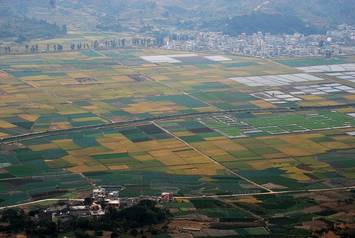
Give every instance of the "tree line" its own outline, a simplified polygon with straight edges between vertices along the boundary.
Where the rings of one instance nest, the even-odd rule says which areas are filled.
[[[44,52],[48,53],[51,52],[74,51],[96,49],[96,50],[105,49],[113,49],[133,47],[143,47],[147,48],[157,46],[157,41],[153,38],[132,38],[134,39],[126,38],[118,38],[120,39],[100,40],[86,41],[74,42],[67,44],[58,43],[50,44],[24,44],[24,46],[10,46],[0,47],[0,55],[2,54],[9,55],[7,54],[39,53]]]
[[[44,210],[32,210],[28,212],[21,209],[6,209],[1,213],[0,222],[0,234],[17,234],[25,232],[30,237],[56,237],[61,234],[74,231],[75,237],[91,237],[87,231],[95,231],[95,236],[100,236],[104,231],[108,231],[112,232],[111,237],[119,237],[120,234],[128,233],[132,235],[138,235],[139,228],[148,227],[148,232],[153,234],[159,232],[152,228],[153,225],[162,223],[170,217],[169,212],[165,209],[158,207],[155,201],[144,200],[136,205],[125,209],[119,210],[115,208],[107,208],[105,215],[99,217],[91,216],[85,217],[71,216],[67,216],[53,220],[52,215]]]

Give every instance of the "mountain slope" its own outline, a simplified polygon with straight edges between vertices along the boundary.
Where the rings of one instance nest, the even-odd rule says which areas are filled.
[[[266,31],[277,33],[287,33],[296,31],[307,32],[313,32],[314,26],[321,28],[326,28],[345,23],[355,25],[355,15],[352,11],[355,7],[355,0],[233,0],[114,0],[0,0],[0,6],[8,11],[0,11],[0,16],[6,17],[6,12],[10,11],[20,15],[62,25],[66,24],[71,29],[89,30],[136,31],[141,31],[155,27],[168,29],[172,31],[177,28],[201,30],[208,29],[207,25],[211,24],[216,31],[237,32],[256,31],[262,29]],[[263,21],[268,22],[268,26],[262,25]]]

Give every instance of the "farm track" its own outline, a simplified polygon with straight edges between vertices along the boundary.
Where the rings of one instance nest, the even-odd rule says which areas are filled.
[[[334,192],[339,191],[339,192],[344,191],[351,191],[355,190],[355,184],[354,186],[344,187],[340,187],[324,189],[293,190],[277,191],[269,192],[249,193],[245,193],[226,195],[217,195],[195,196],[183,196],[175,197],[175,199],[190,199],[209,198],[214,199],[229,198],[233,198],[249,196],[257,196],[268,195],[272,196],[277,195],[293,194],[312,193]],[[28,202],[24,203],[16,204],[8,206],[0,207],[0,210],[4,210],[4,209],[20,207],[38,204],[46,202],[72,201],[83,201],[83,199],[70,199],[56,198],[53,198],[49,199],[45,199]]]
[[[351,191],[355,190],[355,184],[354,186],[342,187],[329,188],[321,189],[314,189],[294,190],[274,191],[270,192],[266,192],[248,193],[237,194],[225,195],[218,195],[194,196],[190,196],[174,197],[177,199],[184,199],[213,198],[217,198],[215,199],[222,198],[227,198],[240,197],[251,196],[272,195],[294,194],[311,193],[320,193],[324,192],[341,191]]]
[[[153,124],[159,128],[172,136],[177,140],[181,142],[187,146],[212,162],[222,167],[228,172],[232,175],[239,178],[240,179],[261,189],[265,190],[269,192],[273,192],[273,191],[241,175],[232,170],[220,163],[216,160],[211,157],[205,153],[198,149],[188,143],[171,132],[162,127],[156,123],[154,122],[152,122]]]
[[[253,108],[249,109],[242,109],[220,110],[204,112],[197,112],[181,114],[174,114],[162,116],[152,117],[147,118],[116,122],[104,123],[95,125],[79,127],[75,127],[67,129],[54,130],[37,132],[30,133],[12,136],[0,139],[0,143],[10,143],[23,141],[32,139],[65,134],[72,132],[87,130],[102,129],[116,127],[121,127],[134,126],[146,123],[153,121],[168,120],[188,118],[193,117],[229,113],[268,113],[291,112],[299,111],[316,110],[331,110],[345,108],[350,107],[354,107],[355,103],[346,104],[323,106],[318,106],[296,107],[289,107],[269,109],[257,109]]]

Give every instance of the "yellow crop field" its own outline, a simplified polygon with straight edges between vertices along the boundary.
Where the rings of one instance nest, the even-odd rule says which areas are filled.
[[[8,137],[8,134],[0,132],[0,138],[4,138]]]
[[[56,122],[50,124],[50,129],[55,130],[61,129],[63,130],[71,128],[70,124],[68,123],[70,122],[59,122],[55,123]]]
[[[340,142],[323,142],[318,144],[322,145],[330,150],[337,149],[347,149],[352,147],[351,145]]]
[[[320,106],[329,106],[338,105],[339,103],[335,101],[329,100],[320,100],[322,101],[317,101],[315,104],[315,105]]]
[[[311,150],[306,150],[303,148],[301,148],[293,146],[289,145],[291,146],[284,146],[281,148],[278,149],[287,155],[290,156],[307,156],[312,155],[316,152]]]
[[[83,122],[98,121],[105,122],[104,120],[98,117],[90,117],[86,118],[77,118],[73,119],[73,121],[78,122]]]
[[[23,119],[31,122],[35,122],[39,117],[38,115],[25,114],[22,114],[18,116],[22,118],[23,118]]]
[[[259,200],[255,197],[251,196],[244,196],[242,197],[237,199],[237,202],[240,203],[255,204],[259,204],[263,202]]]
[[[211,144],[218,146],[217,147],[229,152],[239,151],[247,149],[245,147],[233,141],[228,139],[218,140],[216,139],[211,142]]]
[[[249,102],[259,107],[265,109],[274,108],[276,107],[272,104],[263,100],[253,100],[255,101],[251,101]]]
[[[142,154],[144,155],[140,155],[132,156],[139,161],[143,161],[141,162],[148,161],[153,161],[154,159],[154,157],[148,154]]]
[[[58,149],[59,147],[58,145],[50,143],[51,144],[44,144],[32,145],[28,147],[33,151],[41,151],[53,149]]]
[[[70,167],[68,170],[73,173],[86,173],[93,172],[106,171],[107,169],[107,168],[103,166],[98,164],[98,165],[89,166],[85,165],[76,166],[74,167]]]
[[[136,49],[86,50],[78,52],[63,52],[16,56],[1,56],[0,85],[0,138],[12,136],[9,143],[0,143],[1,172],[4,179],[2,188],[16,187],[6,176],[17,179],[24,177],[54,175],[78,177],[77,186],[90,187],[89,180],[97,185],[126,183],[138,187],[144,184],[150,194],[170,190],[183,195],[210,195],[217,191],[221,194],[264,192],[263,188],[255,186],[254,182],[274,190],[298,190],[322,187],[349,186],[352,169],[352,155],[355,148],[355,137],[346,134],[355,131],[355,121],[347,114],[355,112],[352,106],[328,108],[324,106],[351,103],[355,98],[351,93],[297,96],[303,100],[278,104],[259,99],[263,92],[277,90],[289,94],[297,87],[311,84],[306,82],[295,82],[277,87],[255,87],[242,84],[230,79],[239,76],[262,76],[300,72],[268,59],[225,56],[231,59],[225,62],[209,62],[204,56],[213,54],[196,52],[196,56],[179,59],[181,63],[150,63],[143,60],[143,56],[176,54],[181,52],[153,49]],[[243,203],[258,204],[259,200],[254,197],[243,197],[236,201]],[[324,76],[326,82],[340,83],[338,79]],[[61,182],[54,181],[55,186],[48,194],[61,187]],[[26,201],[37,192],[25,191]],[[299,106],[313,106],[304,109]],[[120,122],[114,125],[108,125],[112,122]],[[351,86],[351,81],[343,84]],[[242,178],[230,171],[240,174]],[[32,132],[42,132],[37,135]]]
[[[190,157],[184,158],[185,163],[188,164],[203,164],[205,163],[208,164],[212,162],[207,158],[206,157],[199,154],[195,152],[195,154]]]
[[[53,141],[54,144],[61,148],[65,150],[71,150],[80,149],[80,147],[73,142],[73,141],[69,139],[66,139],[62,140],[57,140]]]
[[[85,148],[68,151],[70,155],[76,158],[88,157],[90,155],[95,155],[105,153],[111,151],[104,147],[88,147],[90,148]]]
[[[15,125],[14,125],[3,120],[0,120],[0,128],[6,128],[4,129],[13,128],[17,126]]]
[[[139,103],[130,105],[129,107],[123,108],[123,110],[132,114],[141,113],[147,113],[152,112],[150,113],[158,112],[156,113],[170,112],[174,112],[182,109],[182,107],[180,107],[175,104],[167,102],[161,102],[157,103],[151,102],[141,102]]]
[[[45,75],[40,75],[42,76],[36,76],[24,77],[20,78],[25,81],[39,81],[48,80],[49,77]]]
[[[181,151],[176,151],[175,154],[177,154],[179,157],[184,158],[189,158],[193,157],[196,153],[196,151],[192,150],[183,150]]]
[[[259,170],[263,170],[274,167],[283,167],[281,166],[284,162],[284,164],[292,163],[294,161],[291,159],[275,159],[271,160],[272,159],[268,160],[255,160],[247,161],[246,163],[254,168],[254,169]]]
[[[74,173],[81,173],[90,172],[103,171],[107,170],[107,168],[95,160],[88,158],[82,157],[80,158],[69,155],[70,156],[65,156],[63,159],[73,165],[72,167],[68,168],[68,170]]]
[[[346,98],[346,99],[351,101],[355,101],[355,95],[353,94],[349,95],[345,95],[344,98]]]
[[[262,154],[262,157],[266,159],[275,159],[284,158],[288,156],[283,153],[271,153],[269,154]]]
[[[318,171],[334,172],[336,170],[333,168],[328,164],[324,162],[322,162],[313,158],[314,157],[300,157],[296,158],[297,161],[314,169]]]
[[[127,170],[130,168],[126,165],[114,165],[113,166],[109,166],[107,167],[111,170],[121,171],[123,170]]]

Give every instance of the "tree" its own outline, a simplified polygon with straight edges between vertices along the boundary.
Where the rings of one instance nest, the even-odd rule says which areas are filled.
[[[28,221],[26,224],[26,233],[31,237],[45,237],[49,234],[51,234],[51,237],[55,237],[57,234],[58,228],[57,230],[57,225],[49,219],[45,217],[37,221]]]
[[[96,232],[95,230],[95,235],[96,237],[100,237],[103,236],[103,231],[101,230],[97,230]]]
[[[23,210],[13,209],[6,209],[2,214],[1,221],[9,223],[8,230],[10,232],[19,232],[24,230],[26,218],[25,214]]]
[[[132,229],[130,233],[132,236],[136,237],[138,235],[138,231],[136,229]]]
[[[117,232],[112,232],[111,234],[111,238],[118,238],[119,236]]]
[[[84,199],[84,205],[89,206],[91,206],[93,202],[93,198],[89,197],[88,197]],[[75,46],[73,43],[74,47],[75,49]]]
[[[91,238],[91,236],[85,232],[80,230],[75,232],[75,237],[78,238]]]

